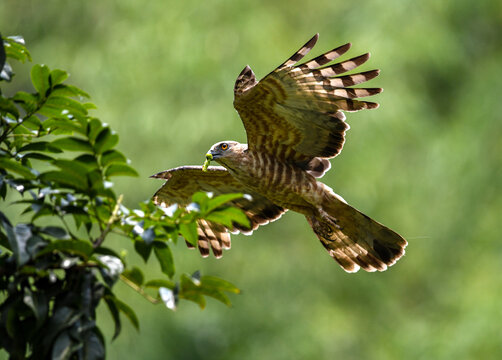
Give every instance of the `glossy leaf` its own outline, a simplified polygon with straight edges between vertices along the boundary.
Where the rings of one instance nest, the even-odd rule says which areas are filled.
[[[64,82],[68,77],[68,73],[65,71],[58,69],[54,69],[56,70],[51,71],[50,76],[51,83],[52,87],[53,87]]]
[[[206,211],[209,212],[233,200],[239,199],[243,197],[243,194],[236,193],[232,193],[230,194],[225,194],[219,195],[209,200],[207,204],[207,208]]]
[[[35,64],[32,68],[31,73],[31,78],[33,85],[37,91],[43,97],[45,97],[47,91],[50,87],[49,76],[50,76],[50,72],[48,67],[44,65]]]
[[[179,231],[182,236],[191,244],[196,247],[197,245],[198,240],[197,225],[194,221],[187,223],[181,223],[179,226]]]
[[[14,172],[28,179],[33,179],[36,177],[31,171],[29,168],[22,165],[18,162],[10,159],[4,158],[0,158],[0,168]]]

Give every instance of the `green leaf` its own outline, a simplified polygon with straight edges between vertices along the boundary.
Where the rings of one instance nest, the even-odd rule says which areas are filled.
[[[206,211],[209,212],[233,200],[239,199],[243,197],[243,194],[237,193],[228,193],[230,194],[225,194],[219,195],[209,200],[207,206]]]
[[[205,216],[205,219],[211,221],[221,224],[229,228],[232,228],[234,222],[247,227],[250,227],[250,223],[249,220],[242,210],[234,207],[228,207],[221,210],[217,210],[212,212]]]
[[[197,225],[193,220],[192,222],[186,223],[180,223],[179,226],[179,231],[182,236],[192,245],[195,247],[197,247],[198,238]]]
[[[103,126],[102,122],[98,119],[97,118],[93,118],[88,122],[87,127],[87,136],[91,142],[94,142],[97,136],[100,132],[103,127]]]
[[[56,86],[56,85],[60,84],[65,81],[68,77],[68,73],[65,71],[58,69],[56,69],[52,71],[51,70],[50,77],[52,87]]]
[[[33,151],[41,151],[55,153],[60,153],[63,151],[62,150],[53,145],[49,142],[45,141],[41,141],[37,142],[33,142],[26,145],[19,149],[18,152]]]
[[[90,98],[90,95],[84,91],[75,86],[71,85],[58,85],[53,88],[52,95],[54,96],[73,97],[77,97]]]
[[[87,166],[78,161],[72,160],[67,160],[59,159],[61,160],[56,160],[52,163],[62,170],[67,175],[69,174],[75,176],[73,177],[78,178],[80,183],[85,184],[87,180],[86,179],[86,175],[89,170]]]
[[[110,128],[107,127],[102,130],[101,131],[96,138],[94,148],[96,152],[96,153],[100,154],[104,152],[105,151],[112,149],[118,142],[118,135],[111,131]]]
[[[16,119],[20,117],[19,111],[15,105],[11,101],[7,99],[2,96],[0,96],[0,111],[6,112],[11,114]]]
[[[105,175],[106,177],[117,176],[132,176],[136,177],[140,175],[131,167],[125,164],[119,163],[112,163],[105,171]]]
[[[87,181],[81,177],[64,171],[50,171],[40,174],[40,179],[45,182],[51,181],[56,183],[63,187],[69,187],[73,189],[83,190],[87,189]]]
[[[201,286],[205,288],[214,288],[223,291],[231,292],[237,294],[241,293],[240,292],[240,288],[239,290],[236,286],[229,282],[220,278],[212,276],[204,276],[202,277],[201,278]]]
[[[134,247],[136,252],[142,257],[145,263],[147,262],[151,253],[152,247],[152,246],[145,243],[144,241],[140,240],[136,240],[134,243]]]
[[[10,159],[4,158],[0,158],[0,168],[14,172],[28,179],[34,179],[37,177],[32,173],[31,168],[22,165],[18,162]]]
[[[8,57],[15,59],[23,63],[27,60],[32,61],[31,55],[27,49],[24,45],[24,39],[20,36],[10,36],[4,39],[5,50]]]
[[[32,115],[22,121],[22,125],[25,126],[30,129],[35,130],[39,130],[42,125],[42,123],[38,117],[34,115]]]
[[[69,114],[76,116],[83,116],[87,115],[87,110],[81,103],[77,101],[67,97],[57,96],[51,95],[46,101],[42,107],[39,111],[39,113],[45,116],[50,117],[57,117],[66,116]]]
[[[139,322],[137,317],[133,309],[123,302],[117,298],[114,298],[115,304],[116,304],[118,309],[129,319],[134,327],[139,331]]]
[[[167,244],[159,241],[154,241],[154,252],[160,264],[162,272],[167,275],[171,278],[174,275],[175,271],[173,256],[169,247]]]
[[[128,269],[122,272],[122,275],[135,284],[139,286],[142,286],[144,281],[144,276],[142,272],[138,267],[134,266],[130,269]]]
[[[101,164],[104,168],[112,163],[126,163],[127,161],[126,157],[123,154],[116,150],[110,150],[103,152],[101,156]]]
[[[50,243],[42,250],[37,254],[37,257],[49,253],[53,251],[61,251],[61,252],[73,254],[81,256],[87,259],[92,255],[93,251],[93,247],[89,242],[80,240],[57,240]]]
[[[69,239],[69,236],[65,229],[60,227],[54,226],[48,226],[40,228],[40,232],[49,235],[58,239]]]
[[[23,91],[19,91],[13,96],[13,100],[21,105],[25,111],[30,112],[34,112],[37,107],[38,101],[37,97],[32,94]]]
[[[50,156],[38,153],[28,153],[23,156],[23,159],[34,159],[44,161],[52,161],[55,160],[51,157]]]
[[[49,131],[52,131],[56,129],[61,129],[66,130],[72,132],[76,132],[85,135],[85,131],[77,122],[67,118],[49,118],[43,122],[43,128]]]
[[[56,140],[52,142],[52,145],[61,149],[72,151],[80,151],[92,153],[93,149],[91,145],[86,141],[82,139],[74,137],[67,137],[61,138]]]
[[[95,170],[99,168],[96,157],[94,155],[88,154],[82,154],[73,159],[73,161],[77,162],[80,164],[85,166],[89,171],[91,170]]]
[[[114,322],[115,330],[114,329],[114,334],[112,340],[114,340],[120,334],[121,330],[121,324],[118,307],[117,306],[115,302],[115,296],[113,295],[105,295],[104,297],[105,303],[106,303],[111,315]]]
[[[49,78],[50,74],[49,68],[44,65],[35,64],[31,70],[31,79],[34,86],[37,91],[42,97],[46,97],[47,90],[49,90],[50,86]]]
[[[175,287],[176,286],[174,282],[164,279],[154,279],[147,282],[146,282],[144,286],[147,287],[157,289],[161,287],[169,288],[169,289],[173,290]]]

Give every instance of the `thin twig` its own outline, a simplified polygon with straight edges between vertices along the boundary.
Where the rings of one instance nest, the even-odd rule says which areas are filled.
[[[153,297],[147,293],[139,286],[121,274],[120,276],[120,280],[121,280],[127,285],[133,289],[149,301],[154,304],[156,304],[160,303],[160,300]]]
[[[120,209],[120,205],[123,199],[123,195],[121,194],[118,199],[111,215],[107,222],[106,227],[102,230],[100,235],[97,239],[93,246],[95,248],[99,247],[103,242],[106,236],[110,231],[113,224],[116,221],[118,213]]]

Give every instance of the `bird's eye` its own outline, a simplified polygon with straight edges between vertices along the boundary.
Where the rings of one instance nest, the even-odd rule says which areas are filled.
[[[224,143],[220,145],[220,148],[223,150],[227,150],[228,148],[228,144],[226,143]]]

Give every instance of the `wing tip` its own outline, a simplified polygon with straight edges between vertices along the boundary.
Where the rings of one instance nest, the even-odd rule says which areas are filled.
[[[158,173],[154,174],[148,177],[151,178],[165,179],[167,180],[171,178],[172,176],[170,170],[165,170],[167,171],[162,171]]]

